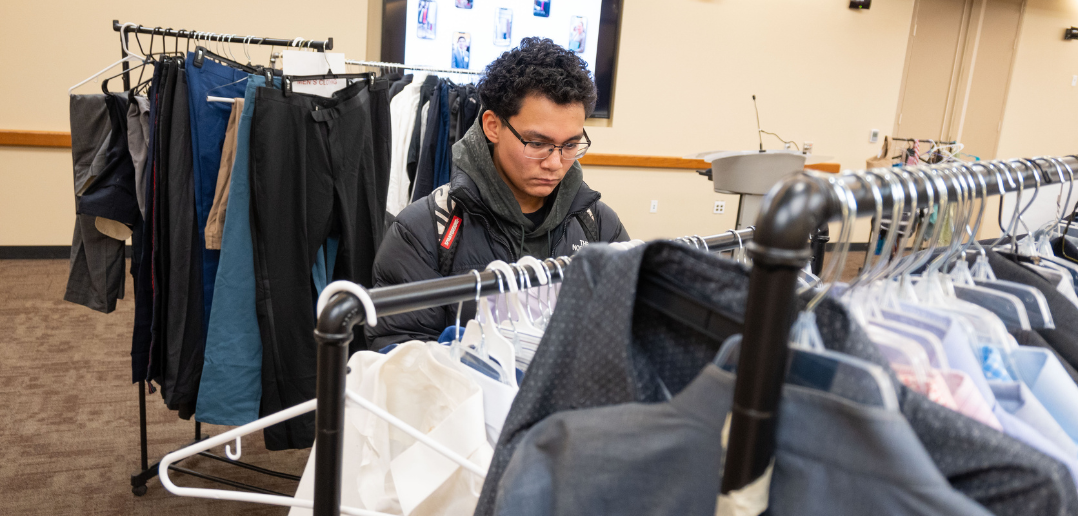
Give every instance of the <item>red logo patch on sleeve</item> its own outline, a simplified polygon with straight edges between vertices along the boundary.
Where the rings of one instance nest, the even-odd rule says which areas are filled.
[[[440,245],[446,249],[450,249],[459,231],[460,224],[462,223],[462,219],[458,216],[454,216],[451,221],[443,238]]]

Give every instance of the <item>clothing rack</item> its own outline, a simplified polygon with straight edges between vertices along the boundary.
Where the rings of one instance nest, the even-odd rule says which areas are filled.
[[[407,65],[399,63],[394,63],[375,61],[345,60],[345,63],[351,65],[408,70],[425,71],[436,73],[447,73],[473,75],[482,75],[483,71],[478,71],[465,69],[445,68],[417,65]]]
[[[322,41],[306,40],[302,38],[289,39],[217,34],[205,32],[156,28],[130,24],[120,24],[117,19],[112,21],[113,31],[120,32],[122,57],[127,57],[128,36],[132,33],[167,36],[176,38],[201,39],[224,42],[263,45],[290,46],[326,50],[333,49],[333,38]],[[147,492],[147,482],[158,475],[159,463],[149,464],[148,453],[146,398],[146,381],[141,379],[138,383],[139,396],[140,466],[140,470],[130,476],[133,495],[142,496]],[[227,479],[201,473],[187,468],[171,465],[170,470],[240,489],[265,494],[283,494]],[[259,467],[254,465],[205,452],[198,455],[263,474],[298,482],[300,477]],[[125,92],[131,88],[128,62],[123,62],[123,84]],[[192,443],[209,438],[201,432],[201,423],[196,420],[194,427],[194,438]]]
[[[778,406],[784,381],[790,330],[796,314],[796,285],[798,272],[813,254],[805,243],[807,234],[822,224],[840,218],[842,201],[825,178],[803,172],[788,177],[773,187],[763,201],[753,240],[747,247],[753,262],[745,313],[759,314],[746,320],[734,394],[731,425],[721,492],[726,494],[743,488],[762,476],[770,465],[774,453]],[[899,167],[913,171],[960,170],[982,176],[985,188],[977,181],[974,196],[980,198],[1069,181],[1050,159],[1060,159],[1060,167],[1078,171],[1078,156],[1059,158],[1012,159],[1003,161],[941,164],[933,166]],[[872,188],[858,178],[866,171],[856,171],[831,178],[842,183],[852,191],[857,207],[855,216],[873,216],[877,209],[890,210],[894,200],[888,183]],[[928,205],[931,187],[937,199],[942,199],[940,185],[922,176],[915,180],[918,206]],[[944,181],[948,201],[957,201],[963,193],[949,181]]]
[[[120,24],[117,20],[113,20],[113,31],[121,32],[121,36],[126,40],[128,34],[133,33],[189,39],[199,39],[216,42],[238,43],[258,45],[287,46],[302,48],[312,48],[322,51],[333,50],[333,38],[331,37],[324,41],[310,40],[299,38],[290,39],[261,37],[247,35],[225,34],[178,29],[143,26],[139,24],[133,27],[129,24]]]
[[[340,512],[346,365],[348,358],[348,345],[353,336],[352,327],[365,323],[364,307],[355,295],[343,291],[331,297],[318,319],[314,337],[319,343],[318,358],[315,465],[313,512],[314,516],[338,516]],[[479,272],[479,279],[473,273],[373,289],[368,292],[378,316],[392,315],[476,299],[476,282],[479,281],[479,296],[490,296],[500,292],[498,276],[493,271]],[[710,252],[718,252],[747,247],[755,237],[757,229],[751,228],[705,237],[684,237],[677,240]],[[566,258],[542,262],[551,279],[558,281],[562,278],[551,275]],[[674,303],[682,299],[676,291],[666,290],[665,297]],[[813,239],[812,247],[821,249],[826,242],[825,237]],[[537,272],[527,267],[532,284],[539,284]],[[659,284],[651,283],[648,288],[670,289]],[[808,247],[809,239],[806,231],[803,244]]]
[[[921,139],[899,138],[892,137],[891,140],[894,141],[915,142],[924,143],[931,143],[941,145],[954,145],[959,142],[953,141],[942,141],[927,139]]]

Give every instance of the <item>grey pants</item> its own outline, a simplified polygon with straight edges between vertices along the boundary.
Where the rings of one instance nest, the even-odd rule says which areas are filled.
[[[97,231],[94,215],[77,215],[72,241],[69,276],[64,299],[108,314],[115,309],[116,300],[123,297],[125,276],[124,242],[107,236]],[[96,179],[105,165],[111,127],[104,94],[72,95],[70,99],[70,119],[71,125],[74,191],[77,197]]]

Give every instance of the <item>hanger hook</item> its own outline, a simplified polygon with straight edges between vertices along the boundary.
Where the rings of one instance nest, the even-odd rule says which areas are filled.
[[[928,210],[923,221],[917,212],[912,212],[907,233],[911,232],[915,221],[917,227],[910,249],[910,253],[905,258],[899,269],[904,274],[916,268],[919,260],[919,253],[925,242],[925,236],[931,211],[936,205],[936,190],[928,176],[919,166],[910,166],[903,169],[919,177],[924,185],[928,200],[927,206],[921,209]],[[913,195],[917,195],[917,191],[913,189]]]
[[[1004,199],[1001,199],[1001,208],[997,215],[997,220],[1001,233],[1000,237],[989,247],[993,248],[997,246],[1010,235],[1010,228],[1016,224],[1022,196],[1024,188],[1024,181],[1020,174],[1017,184],[1011,176],[1012,168],[1002,161],[993,161],[988,164],[994,168],[997,167],[1005,173],[1008,182],[1012,188],[1016,188],[1016,194],[1015,205],[1012,217],[1005,228],[1002,222],[1002,203]],[[1003,198],[1008,193],[1001,183],[999,195]]]
[[[1000,163],[1009,170],[1013,170],[1018,177],[1018,195],[1011,221],[1008,227],[1008,232],[1011,237],[1012,247],[1013,252],[1017,253],[1017,237],[1016,233],[1020,223],[1024,225],[1022,218],[1023,213],[1032,205],[1032,201],[1036,199],[1037,193],[1039,189],[1039,177],[1034,171],[1034,177],[1036,181],[1036,188],[1030,201],[1023,209],[1021,201],[1021,197],[1023,193],[1025,180],[1023,171],[1020,170],[1014,165],[1021,162],[1017,160],[1007,160]],[[1023,162],[1023,168],[1027,168]]]
[[[878,240],[882,225],[883,209],[883,200],[881,190],[877,179],[873,174],[871,182],[866,174],[862,174],[847,172],[842,176],[852,176],[866,186],[871,192],[874,202],[875,212],[868,242],[869,248],[873,248],[875,244]],[[866,248],[865,258],[862,268],[862,273],[870,270],[870,266],[874,252],[869,252]]]
[[[240,459],[242,455],[241,442],[241,437],[237,437],[235,441],[235,451],[234,453],[229,445],[225,444],[225,453],[228,458],[234,461]]]
[[[906,191],[899,175],[888,168],[881,168],[869,172],[881,177],[888,182],[892,199],[892,213],[891,218],[892,226],[884,243],[884,247],[881,251],[881,256],[877,261],[870,274],[870,278],[879,278],[881,273],[886,271],[891,262],[891,252],[899,238],[899,226],[905,207]]]
[[[235,61],[235,58],[231,50],[231,44],[232,34],[222,35],[222,40],[228,39],[223,46],[223,51],[222,55],[227,55],[231,60]]]
[[[455,341],[459,342],[461,337],[460,333],[461,321],[461,314],[464,300],[461,300],[458,304],[455,320]],[[481,285],[482,279],[480,274],[476,269],[472,269],[469,273],[474,275],[476,279],[476,296],[475,301],[477,308],[479,302],[481,290]]]
[[[710,252],[709,247],[706,241],[703,237],[701,237],[698,235],[694,235],[693,234],[694,238],[699,239],[699,240],[705,251],[706,252]]]
[[[736,230],[731,229],[726,232],[732,233],[737,239],[738,241],[738,250],[742,249],[743,248],[743,244],[742,240],[740,236]]]
[[[936,206],[933,210],[936,214],[936,222],[932,224],[933,228],[932,233],[927,247],[920,257],[910,269],[915,270],[928,263],[932,257],[932,253],[937,246],[942,233],[943,219],[948,209],[949,199],[949,195],[946,183],[940,176],[939,171],[929,167],[919,166],[918,168],[923,168],[927,175],[935,185],[936,191],[938,192]],[[931,215],[931,210],[928,216],[930,221]]]
[[[857,213],[857,203],[852,191],[842,178],[832,177],[827,180],[831,189],[836,192],[840,199],[840,206],[842,218],[842,230],[840,231],[839,252],[837,259],[832,261],[826,275],[828,280],[809,302],[804,310],[811,313],[823,299],[841,274],[849,251],[853,223]],[[822,277],[819,281],[824,281]]]
[[[902,254],[913,242],[913,227],[920,209],[917,205],[917,179],[905,165],[899,167],[899,179],[902,183],[903,198],[909,193],[910,205],[910,217],[906,226],[906,231],[901,231],[902,225],[901,214],[895,223],[894,232],[899,234],[895,249],[895,255],[890,264],[884,270],[884,275],[896,275],[900,273],[909,255],[903,256]],[[913,248],[910,246],[910,254],[913,254]],[[906,214],[906,210],[903,209],[902,214]],[[932,195],[929,191],[929,200]]]
[[[140,31],[142,27],[139,23],[135,29],[134,33],[137,45],[138,45],[141,54],[146,55],[146,54],[143,49],[141,43],[139,36],[139,31]]]
[[[252,60],[249,53],[249,46],[252,36],[249,35],[244,39],[243,48],[247,61],[247,64],[251,64]]]
[[[986,208],[986,199],[988,194],[987,183],[983,175],[975,170],[973,166],[964,163],[960,165],[966,172],[969,176],[970,183],[973,183],[975,188],[978,183],[980,186],[980,190],[974,192],[973,197],[980,199],[978,215],[973,227],[970,228],[968,220],[965,226],[965,232],[969,235],[970,239],[965,245],[959,255],[964,259],[966,253],[971,245],[976,244],[983,255],[985,253],[984,249],[976,239]],[[975,175],[977,179],[977,183],[972,182]]]

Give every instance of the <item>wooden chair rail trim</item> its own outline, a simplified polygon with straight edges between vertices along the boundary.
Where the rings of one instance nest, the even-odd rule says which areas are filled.
[[[710,163],[703,160],[679,158],[675,157],[645,156],[614,154],[603,154],[593,153],[586,155],[579,160],[581,165],[596,166],[611,166],[624,167],[647,168],[689,169],[696,170],[710,169]]]
[[[591,153],[580,159],[581,165],[592,166],[604,166],[661,169],[703,170],[710,168],[710,164],[703,160],[672,157]],[[0,146],[12,146],[70,148],[71,144],[70,133],[55,131],[27,131],[5,130],[0,129]],[[837,172],[839,167],[834,163],[821,163],[805,167],[830,172]]]
[[[71,148],[71,138],[70,133],[66,132],[48,131],[28,131],[0,130],[0,146],[17,146],[40,147],[67,148]]]

